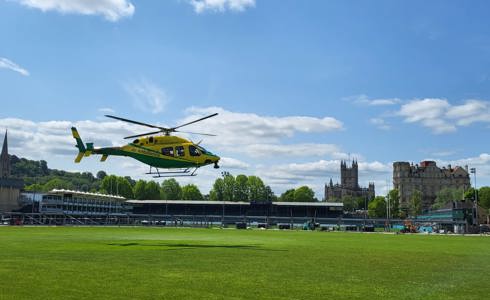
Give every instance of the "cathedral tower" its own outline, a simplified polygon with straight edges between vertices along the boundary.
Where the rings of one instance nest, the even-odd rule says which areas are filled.
[[[341,161],[341,185],[345,188],[354,190],[359,188],[358,179],[358,162],[353,160],[352,163],[351,167],[348,167],[346,162],[345,161]]]
[[[0,156],[0,178],[6,178],[10,177],[11,172],[9,155],[8,154],[8,153],[7,132],[6,130],[3,144],[2,149]]]

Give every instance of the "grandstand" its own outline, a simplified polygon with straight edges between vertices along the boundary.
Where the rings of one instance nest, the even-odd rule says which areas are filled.
[[[343,204],[335,202],[260,202],[256,201],[248,202],[210,201],[178,200],[128,200],[126,203],[132,206],[132,211],[134,216],[149,216],[154,220],[169,220],[199,224],[234,224],[238,222],[274,224],[281,223],[300,224],[313,219],[318,220],[325,219],[334,220],[342,217],[343,211]]]
[[[241,223],[253,224],[266,226],[284,223],[298,226],[313,220],[325,223],[336,223],[343,215],[343,204],[334,202],[263,202],[259,201],[245,202],[214,201],[178,200],[128,200],[119,196],[60,189],[55,189],[46,193],[23,192],[20,197],[21,209],[3,214],[3,219],[7,219],[10,224],[67,225],[164,225],[168,224],[199,226],[222,225]]]
[[[125,204],[126,198],[118,196],[61,189],[55,189],[47,193],[22,193],[20,199],[23,206],[20,210],[5,214],[12,223],[43,224],[52,225],[77,224],[92,224],[94,225],[119,223],[121,218],[128,216],[130,207]]]

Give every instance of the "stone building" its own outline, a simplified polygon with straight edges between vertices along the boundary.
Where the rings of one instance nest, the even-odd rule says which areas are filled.
[[[331,178],[329,184],[325,184],[325,192],[324,199],[329,202],[340,201],[343,197],[347,196],[358,197],[366,198],[368,201],[375,197],[375,188],[374,183],[369,183],[369,188],[361,187],[359,186],[358,177],[358,165],[357,161],[352,161],[352,164],[349,168],[346,161],[341,161],[341,182],[339,185],[338,183],[334,185]]]
[[[7,133],[6,131],[5,135],[1,153],[0,156],[0,212],[8,212],[13,211],[20,208],[19,199],[20,192],[23,187],[23,181],[19,179],[11,178],[11,170],[10,161],[8,153]]]
[[[414,165],[407,162],[393,162],[393,180],[394,188],[398,189],[400,196],[400,208],[409,208],[411,195],[416,191],[422,192],[422,208],[427,209],[434,203],[437,193],[444,188],[451,188],[460,189],[464,191],[470,188],[470,178],[467,166],[463,167],[457,166],[453,168],[450,166],[439,168],[434,161],[423,161],[418,165]],[[457,201],[462,199],[453,199]]]

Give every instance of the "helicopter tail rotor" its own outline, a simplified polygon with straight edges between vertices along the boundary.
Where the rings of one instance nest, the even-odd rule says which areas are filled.
[[[84,156],[89,156],[91,153],[93,148],[93,144],[91,145],[87,144],[87,146],[91,146],[92,149],[87,149],[87,148],[83,142],[76,128],[74,127],[73,127],[71,128],[73,137],[76,141],[76,147],[78,148],[79,152],[75,159],[75,163],[79,163]]]

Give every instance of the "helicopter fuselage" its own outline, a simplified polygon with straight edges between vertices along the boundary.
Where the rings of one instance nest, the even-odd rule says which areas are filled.
[[[217,167],[220,157],[208,151],[202,147],[186,139],[175,136],[151,136],[136,139],[130,143],[120,147],[110,147],[94,148],[92,143],[87,143],[86,147],[77,146],[83,156],[89,156],[92,154],[102,155],[101,161],[105,161],[108,156],[123,156],[130,157],[150,166],[155,168],[174,169],[202,167],[206,165],[213,164]],[[78,142],[79,137],[75,128],[74,135]],[[80,156],[75,162],[79,162],[82,157]]]

